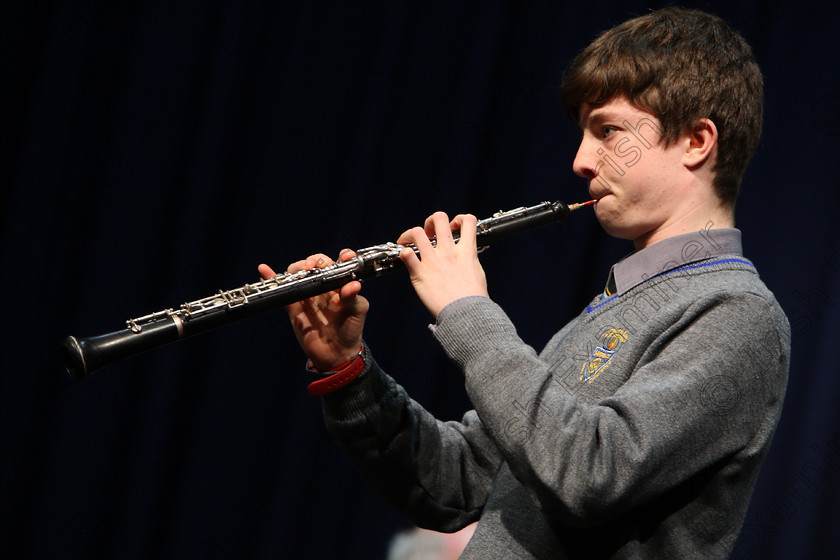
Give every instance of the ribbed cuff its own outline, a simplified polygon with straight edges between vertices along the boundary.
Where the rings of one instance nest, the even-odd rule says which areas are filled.
[[[363,353],[366,368],[354,379],[346,385],[336,390],[323,395],[322,400],[325,413],[337,421],[346,421],[363,415],[364,411],[377,404],[388,391],[390,387],[385,376],[373,358],[371,353],[366,344]]]
[[[437,327],[434,331],[434,337],[442,346],[449,357],[463,370],[471,360],[482,359],[488,355],[497,354],[502,346],[509,343],[511,336],[516,336],[515,328],[503,310],[494,301],[482,297],[454,309],[438,322]]]

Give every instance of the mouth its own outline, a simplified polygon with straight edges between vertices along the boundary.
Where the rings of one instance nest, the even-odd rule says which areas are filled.
[[[589,193],[590,197],[596,201],[596,203],[605,197],[610,195],[611,193],[610,192],[596,191],[590,188]]]

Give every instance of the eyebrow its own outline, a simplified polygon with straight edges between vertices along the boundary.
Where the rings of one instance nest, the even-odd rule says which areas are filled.
[[[607,110],[601,110],[597,108],[590,112],[585,122],[582,120],[578,123],[580,128],[583,129],[585,125],[597,125],[606,121],[613,120],[620,120],[621,116],[617,113]]]

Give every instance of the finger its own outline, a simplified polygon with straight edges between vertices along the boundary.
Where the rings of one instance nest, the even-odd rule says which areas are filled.
[[[287,268],[287,272],[292,273],[298,272],[302,270],[310,270],[314,268],[323,268],[332,264],[334,262],[329,257],[320,253],[318,254],[311,255],[305,259],[300,260],[293,263]]]
[[[469,214],[458,214],[452,221],[450,225],[452,229],[460,231],[459,244],[473,251],[476,247],[477,218],[473,215]]]
[[[401,234],[396,241],[396,243],[401,245],[405,245],[411,242],[410,237],[410,231],[412,230],[407,230]]]
[[[403,247],[397,257],[402,261],[409,273],[413,273],[413,272],[420,263],[420,258],[413,247]]]
[[[437,245],[452,245],[452,232],[449,219],[446,213],[439,211],[428,217],[424,225],[424,229],[427,237],[435,237],[437,241]]]
[[[364,321],[364,318],[369,310],[370,304],[366,298],[360,295],[362,287],[362,283],[358,281],[352,281],[342,287],[339,291],[338,296],[344,311],[348,314]]]
[[[359,310],[361,305],[366,304],[366,299],[359,295],[362,288],[362,283],[358,281],[352,281],[342,286],[339,292],[339,297],[342,304],[346,309],[352,312]]]
[[[307,266],[311,265],[310,269],[311,268],[324,268],[333,264],[333,260],[329,257],[323,253],[319,253],[314,255],[309,256],[306,260]]]
[[[300,260],[290,264],[287,268],[287,273],[291,273],[293,274],[306,269],[306,259]]]
[[[348,248],[346,248],[341,250],[339,254],[339,262],[345,262],[352,259],[356,257],[356,252]]]
[[[431,249],[432,247],[431,242],[424,229],[418,226],[410,229],[403,233],[398,239],[397,243],[403,245],[412,244],[420,250]]]
[[[278,276],[271,267],[265,264],[260,264],[258,267],[258,271],[263,279],[267,280],[276,276]]]
[[[400,238],[400,244],[406,246],[400,251],[399,258],[405,265],[411,274],[415,273],[422,259],[434,258],[434,253],[435,249],[422,227],[415,227],[403,234]]]
[[[311,324],[318,323],[325,327],[330,326],[335,320],[334,313],[351,314],[363,313],[367,311],[369,304],[365,298],[359,296],[362,286],[360,281],[351,281],[334,292],[323,294],[304,300],[304,313]]]

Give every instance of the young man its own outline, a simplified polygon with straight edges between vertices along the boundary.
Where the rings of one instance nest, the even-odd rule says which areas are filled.
[[[293,327],[311,362],[317,393],[322,393],[327,425],[374,489],[419,526],[451,532],[479,520],[463,558],[728,558],[740,529],[759,470],[779,418],[788,370],[789,328],[786,317],[741,250],[740,232],[732,227],[734,204],[741,177],[759,138],[761,123],[761,75],[747,44],[720,19],[694,10],[664,9],[626,22],[600,36],[575,60],[562,88],[564,105],[583,132],[573,171],[588,180],[598,219],[609,234],[633,241],[636,251],[613,267],[605,289],[538,353],[520,340],[505,313],[489,299],[484,274],[476,253],[474,216],[448,217],[440,212],[401,236],[398,243],[414,243],[422,258],[407,248],[401,254],[417,294],[435,318],[434,336],[463,371],[474,408],[458,423],[437,421],[379,368],[361,337],[368,305],[357,282],[289,307]],[[325,255],[317,255],[289,266],[291,272],[331,264]],[[454,244],[451,231],[460,229],[460,242]],[[274,272],[263,264],[260,272],[268,278]]]

